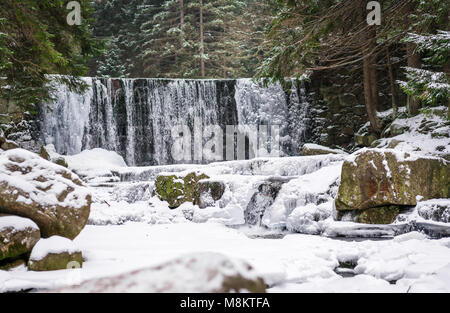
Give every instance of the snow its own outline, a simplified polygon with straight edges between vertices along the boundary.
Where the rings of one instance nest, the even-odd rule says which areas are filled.
[[[68,207],[79,208],[86,205],[86,197],[90,194],[90,190],[76,184],[70,179],[65,178],[62,174],[66,173],[70,175],[73,180],[79,180],[78,176],[70,172],[65,168],[45,160],[36,154],[22,149],[14,149],[0,153],[0,183],[5,183],[11,188],[17,188],[12,192],[17,194],[20,190],[27,195],[21,194],[17,200],[28,204],[32,201],[43,205],[52,206],[59,205]],[[59,195],[68,188],[73,189],[62,202],[58,200]],[[42,182],[42,178],[47,179]],[[17,168],[22,170],[14,170]]]
[[[288,229],[299,231],[303,230],[307,233],[320,233],[318,223],[319,220],[325,219],[331,215],[332,211],[333,195],[326,193],[330,190],[330,186],[338,182],[340,178],[340,174],[342,166],[342,162],[338,162],[331,166],[326,166],[312,173],[303,175],[284,184],[273,204],[265,213],[262,222],[270,228],[281,228],[286,226],[286,221],[289,220]]]
[[[113,151],[109,151],[104,149],[98,148],[90,150],[85,150],[78,154],[70,156],[66,156],[65,158],[70,168],[74,170],[84,170],[113,169],[117,167],[125,167],[127,166],[124,160],[120,155]]]
[[[425,219],[430,220],[435,220],[447,223],[450,223],[450,199],[433,199],[431,200],[418,202],[416,209],[418,214]],[[440,216],[439,220],[436,219],[435,215]]]
[[[19,216],[0,216],[0,232],[8,228],[12,228],[16,231],[22,231],[28,229],[39,229],[37,225],[31,220],[27,218],[17,217]]]
[[[69,254],[80,252],[81,250],[77,248],[73,241],[69,239],[63,237],[57,236],[52,236],[46,239],[42,238],[36,243],[37,244],[33,247],[30,258],[30,261],[38,261],[43,259],[49,254],[60,254],[65,252]]]
[[[269,292],[286,291],[290,292],[307,291],[353,292],[360,291],[370,292],[381,291],[385,292],[450,291],[450,239],[431,240],[417,235],[402,236],[399,240],[384,240],[346,241],[317,236],[298,234],[289,234],[280,239],[251,239],[240,230],[213,223],[196,224],[192,223],[153,225],[142,223],[129,222],[119,226],[87,226],[74,242],[83,252],[85,259],[82,269],[50,272],[29,272],[24,269],[6,273],[0,271],[0,291],[17,290],[28,288],[59,288],[99,277],[109,277],[140,269],[156,266],[187,254],[194,255],[206,252],[220,253],[228,257],[244,260],[253,266],[256,274],[264,278],[269,287]],[[353,278],[343,278],[333,270],[342,262],[350,260],[355,262],[357,275]]]
[[[339,149],[332,149],[321,145],[309,143],[303,145],[303,148],[307,148],[309,150],[320,150],[329,151],[330,153],[341,154],[346,154],[348,153],[343,150]]]
[[[73,242],[63,238],[41,239],[32,251],[32,258],[41,258],[47,254],[65,251],[82,251],[85,261],[81,269],[46,272],[34,272],[21,268],[8,272],[0,271],[0,292],[33,288],[39,291],[62,288],[93,279],[118,275],[142,270],[141,274],[123,282],[138,282],[135,291],[155,290],[151,282],[175,281],[174,290],[181,292],[199,290],[203,278],[194,279],[183,267],[174,266],[162,271],[156,271],[154,267],[181,258],[183,265],[190,259],[196,260],[199,270],[206,268],[222,257],[248,262],[254,269],[253,275],[261,276],[269,286],[270,292],[450,292],[450,238],[431,240],[425,233],[415,232],[395,236],[411,222],[425,222],[448,227],[448,223],[441,223],[424,219],[425,212],[432,213],[437,204],[448,205],[448,199],[438,199],[419,202],[417,207],[403,214],[391,225],[369,225],[334,221],[334,199],[337,193],[343,161],[355,159],[359,154],[272,158],[213,163],[208,165],[175,165],[148,167],[127,167],[118,155],[95,149],[68,158],[69,166],[77,171],[90,186],[86,189],[94,195],[88,225]],[[224,182],[225,192],[221,199],[205,209],[189,203],[182,204],[179,208],[171,210],[165,202],[151,196],[155,177],[163,172],[182,176],[195,171],[207,174],[211,181]],[[262,220],[264,227],[245,226],[244,213],[251,199],[261,184],[274,181],[283,183],[276,199],[265,211]],[[343,261],[355,264],[355,268],[347,271],[357,276],[343,278],[337,269]],[[380,149],[375,151],[391,151],[400,159],[413,159],[419,156],[434,157],[422,153],[406,155],[403,151]],[[36,158],[18,149],[0,154],[0,175],[3,158],[14,153],[28,160]],[[23,175],[16,177],[10,175],[9,180],[22,179]],[[65,169],[56,165],[48,165],[56,170]],[[95,162],[103,164],[99,167],[94,166]],[[87,284],[85,291],[92,287]]]
[[[450,133],[450,126],[444,117],[447,115],[448,108],[444,107],[435,107],[430,109],[432,113],[428,114],[422,113],[413,117],[405,118],[397,118],[393,123],[399,128],[403,128],[407,129],[404,133],[390,138],[382,138],[377,145],[378,148],[382,148],[386,147],[394,140],[399,141],[398,145],[395,148],[395,150],[412,154],[424,156],[444,156],[450,154],[450,138],[447,137]],[[421,131],[421,126],[423,122],[436,125],[431,131]],[[434,113],[432,112],[441,112],[441,115]]]
[[[251,280],[255,280],[258,278],[254,270],[250,268],[247,263],[241,260],[227,257],[221,254],[208,252],[201,252],[182,255],[178,258],[151,268],[135,271],[110,278],[88,281],[79,286],[66,289],[57,290],[63,292],[125,292],[129,293],[144,292],[165,292],[176,293],[184,292],[205,293],[219,291],[223,288],[223,283],[230,277],[241,277]],[[242,289],[238,292],[248,292],[248,289]]]

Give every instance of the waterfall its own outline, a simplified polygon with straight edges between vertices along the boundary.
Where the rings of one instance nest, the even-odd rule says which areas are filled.
[[[261,83],[249,79],[227,80],[138,79],[88,78],[82,78],[89,88],[82,94],[73,93],[63,84],[56,86],[54,101],[43,106],[40,115],[40,123],[41,139],[44,144],[54,144],[58,153],[73,155],[86,149],[99,148],[115,151],[124,157],[128,165],[160,165],[177,163],[172,159],[171,150],[173,142],[171,131],[177,125],[186,124],[193,133],[195,118],[200,118],[202,125],[220,125],[223,129],[227,125],[280,125],[281,155],[298,155],[301,143],[308,139],[308,127],[309,105],[303,84],[293,80],[284,88],[278,83],[265,86]]]

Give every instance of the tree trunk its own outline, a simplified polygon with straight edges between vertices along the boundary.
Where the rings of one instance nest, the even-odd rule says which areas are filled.
[[[181,32],[180,37],[180,46],[181,50],[183,48],[184,38],[184,34],[183,30],[184,26],[184,0],[179,0],[180,12],[180,28]]]
[[[407,66],[413,68],[421,68],[421,60],[420,56],[416,51],[417,45],[413,43],[406,43],[407,61]],[[407,96],[407,107],[410,115],[414,115],[418,114],[419,106],[419,101],[412,96]],[[409,15],[415,11],[417,4],[414,2],[410,2],[405,8],[406,11],[405,16],[405,24],[408,28],[411,24],[411,21]]]
[[[200,56],[201,68],[201,77],[204,78],[205,76],[205,70],[204,51],[205,53],[204,44],[204,33],[203,14],[203,0],[200,0],[200,50],[201,58]]]
[[[372,54],[369,58],[370,65],[369,72],[371,83],[371,96],[374,110],[380,110],[379,103],[378,87],[377,82],[378,84],[377,73],[377,55],[374,51],[376,47],[376,26],[370,26],[370,31],[368,32],[369,48],[370,49],[369,53],[372,52]]]
[[[420,55],[417,53],[416,48],[417,50],[417,45],[413,43],[407,43],[406,50],[407,48],[407,61],[408,67],[415,68],[421,68],[421,60]],[[419,112],[419,104],[420,104],[418,100],[411,96],[408,96],[408,100],[407,98],[409,113],[412,115],[417,115]]]
[[[361,40],[361,51],[363,59],[363,78],[364,92],[366,112],[367,112],[371,127],[374,132],[378,134],[380,133],[380,127],[378,123],[376,112],[378,105],[378,94],[376,68],[376,55],[370,53],[376,48],[376,31],[375,26],[370,26],[369,30],[362,33]],[[365,0],[360,1],[361,7],[361,21],[366,21],[366,9],[367,1]]]
[[[396,98],[395,82],[394,78],[392,65],[391,63],[390,56],[389,47],[386,47],[386,54],[388,73],[389,73],[390,85],[392,97],[391,96],[392,101],[393,115],[393,119],[396,119],[398,111],[398,108]]]
[[[371,126],[374,132],[380,133],[380,128],[378,124],[375,107],[376,105],[373,98],[372,88],[371,86],[373,85],[371,77],[372,66],[371,64],[370,57],[365,57],[363,61],[363,79],[364,89],[365,105]]]

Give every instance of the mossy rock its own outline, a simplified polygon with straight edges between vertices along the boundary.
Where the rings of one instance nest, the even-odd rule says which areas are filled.
[[[198,182],[195,189],[194,198],[194,204],[198,205],[201,208],[205,208],[214,205],[215,202],[221,199],[225,191],[225,183],[218,181],[212,181],[204,180]]]
[[[68,168],[68,165],[66,161],[63,157],[59,157],[51,161],[54,163],[61,166]]]
[[[224,293],[238,293],[244,291],[252,293],[266,293],[266,285],[263,279],[261,278],[250,279],[246,278],[241,275],[237,275],[235,276],[230,276],[225,278],[222,284],[221,289],[215,292]]]
[[[50,155],[47,150],[46,147],[42,146],[40,150],[40,151],[39,155],[43,158],[48,161],[51,161],[51,159]]]
[[[1,144],[1,149],[6,150],[4,151],[9,150],[20,148],[19,147],[19,145],[13,141],[9,140],[7,140]]]
[[[392,123],[386,131],[385,135],[390,137],[394,137],[405,133],[406,132],[407,132],[411,129],[406,125],[398,124],[394,122],[395,123]]]
[[[354,154],[354,159],[345,161],[342,168],[341,182],[335,204],[337,210],[345,211],[354,210],[363,210],[378,207],[394,205],[399,206],[415,206],[417,202],[417,196],[421,196],[422,200],[450,197],[450,163],[442,158],[422,157],[417,155],[413,156],[407,153],[401,153],[393,150],[365,149]]]
[[[390,224],[394,222],[400,211],[398,206],[385,206],[383,207],[377,207],[365,210],[361,212],[357,218],[357,223],[372,224]]]
[[[157,176],[155,183],[155,187],[153,195],[158,197],[161,201],[167,201],[170,208],[176,208],[185,202],[190,202],[194,203],[196,186],[198,182],[202,179],[210,178],[208,176],[201,173],[197,173],[193,172],[186,175],[187,176],[169,175],[161,175]]]
[[[40,260],[36,260],[30,259],[28,265],[29,270],[34,271],[48,271],[68,269],[73,268],[72,264],[77,264],[77,267],[82,267],[83,262],[82,253],[80,252],[69,253],[67,252],[60,253],[51,253],[47,254],[44,258]]]
[[[29,253],[35,245],[40,240],[40,231],[36,224],[29,219],[12,216],[0,216],[0,260],[11,259]],[[16,225],[23,225],[19,230]]]
[[[39,155],[46,160],[61,166],[68,168],[68,165],[64,157],[60,156],[55,156],[56,152],[55,153],[53,145],[48,146],[43,146],[41,147]]]
[[[370,147],[372,143],[378,139],[376,135],[371,133],[367,133],[365,134],[355,134],[354,138],[357,145],[359,146],[366,147]]]

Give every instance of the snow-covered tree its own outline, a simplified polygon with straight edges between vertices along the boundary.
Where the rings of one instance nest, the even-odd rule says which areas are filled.
[[[424,68],[416,68],[406,67],[406,80],[399,81],[399,85],[404,92],[420,101],[424,105],[448,105],[448,99],[450,95],[449,73],[444,71],[449,62],[450,40],[450,31],[438,31],[437,34],[421,35],[413,33],[408,36],[405,40],[407,42],[413,42],[417,47],[418,52],[423,56]]]

